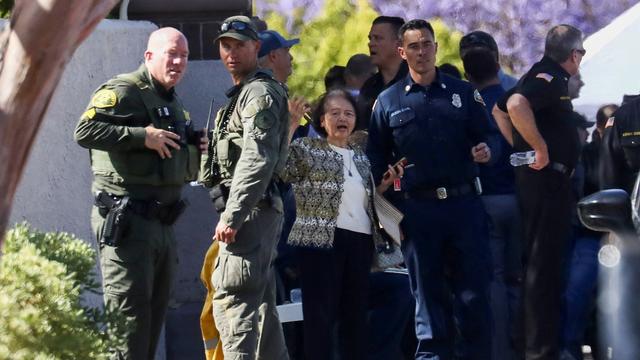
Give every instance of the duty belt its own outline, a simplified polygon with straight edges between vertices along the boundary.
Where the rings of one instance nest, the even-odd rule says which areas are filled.
[[[209,194],[212,201],[214,205],[215,210],[220,214],[225,211],[229,195],[230,188],[222,183],[215,186],[210,190]],[[281,197],[280,193],[280,189],[276,180],[271,180],[264,193],[258,201],[258,205],[273,205],[273,196]]]
[[[183,199],[173,203],[164,203],[154,200],[144,200],[128,199],[127,208],[134,213],[151,220],[157,220],[166,225],[171,225],[176,222],[179,217],[184,211],[188,205],[188,201]],[[109,209],[126,197],[113,195],[105,192],[98,192],[95,198],[95,205],[103,209]]]
[[[563,174],[571,176],[573,173],[573,169],[572,169],[561,163],[557,162],[550,162],[548,165],[549,168]]]
[[[474,185],[468,184],[463,184],[457,186],[441,187],[429,189],[421,189],[403,193],[403,197],[406,199],[416,198],[417,199],[433,199],[444,200],[451,197],[463,196],[468,194],[477,193]]]

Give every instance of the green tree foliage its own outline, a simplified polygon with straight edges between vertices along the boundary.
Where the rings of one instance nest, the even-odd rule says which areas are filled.
[[[0,0],[0,17],[4,18],[9,16],[14,4],[14,0]]]
[[[449,63],[455,66],[464,74],[462,62],[459,56],[459,42],[463,34],[458,31],[452,31],[441,19],[429,20],[434,29],[436,40],[438,43],[437,62],[438,64]]]
[[[306,8],[298,7],[289,12],[290,16],[286,17],[280,12],[269,12],[265,18],[270,29],[274,29],[288,38],[293,37],[300,37],[301,43],[290,48],[294,59],[293,74],[289,79],[288,84],[293,95],[301,95],[311,100],[316,99],[324,92],[324,77],[329,68],[335,65],[345,65],[350,57],[358,52],[368,54],[368,35],[372,22],[378,15],[367,0],[327,0],[319,14],[311,19],[306,16]],[[439,63],[448,62],[462,69],[462,65],[458,55],[458,43],[462,33],[450,31],[441,20],[432,21],[439,45],[438,58]]]
[[[356,53],[368,53],[367,42],[367,37],[372,21],[377,15],[366,0],[359,0],[354,4],[346,0],[327,0],[319,16],[306,23],[302,22],[305,9],[297,8],[294,12],[293,29],[289,32],[285,27],[287,19],[275,12],[268,15],[266,20],[270,28],[282,33],[286,37],[300,37],[301,43],[292,47],[291,52],[294,58],[294,67],[293,74],[288,83],[292,94],[305,96],[309,99],[315,99],[324,92],[323,78],[328,69],[335,65],[345,65],[349,58]]]
[[[42,233],[33,230],[23,223],[7,233],[5,252],[0,263],[0,359],[30,360],[35,359],[106,359],[110,348],[123,343],[124,324],[122,318],[83,305],[81,295],[84,290],[97,290],[93,272],[95,253],[90,246],[66,233]],[[109,323],[109,332],[104,331],[104,323]]]

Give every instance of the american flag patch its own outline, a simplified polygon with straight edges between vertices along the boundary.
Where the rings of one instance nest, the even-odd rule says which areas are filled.
[[[536,75],[536,78],[540,78],[546,80],[547,82],[551,82],[553,78],[553,76],[547,73],[540,73]]]
[[[614,124],[615,119],[614,117],[610,117],[607,121],[607,124],[606,122],[605,128],[612,127]]]

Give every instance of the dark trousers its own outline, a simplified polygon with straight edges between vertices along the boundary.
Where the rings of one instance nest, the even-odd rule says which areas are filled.
[[[329,360],[335,358],[336,348],[341,360],[356,360],[365,359],[367,346],[366,332],[366,322],[369,276],[373,251],[372,236],[337,228],[334,235],[334,246],[330,249],[308,248],[298,248],[298,255],[303,305],[304,349],[306,360]]]
[[[368,310],[368,360],[396,360],[403,359],[403,344],[406,331],[414,316],[415,302],[411,292],[408,275],[381,271],[371,273],[369,277],[370,283],[370,292]],[[411,330],[412,341],[415,347],[415,336]]]
[[[515,194],[483,195],[482,200],[489,218],[490,240],[490,247],[492,256],[493,272],[490,295],[494,324],[492,351],[494,360],[511,360],[516,358],[515,346],[512,334],[514,333],[517,315],[520,308],[521,286],[519,279],[522,275],[522,241],[523,233],[517,199]]]
[[[598,252],[600,248],[600,240],[598,236],[579,235],[574,238],[569,257],[566,287],[564,293],[564,306],[563,311],[564,315],[562,339],[562,347],[576,359],[583,359],[581,347],[584,343],[584,337],[593,305],[595,301],[595,293],[598,275]]]
[[[569,176],[548,168],[538,171],[523,166],[516,171],[517,190],[521,207],[525,236],[525,272],[523,294],[524,351],[527,360],[557,360],[559,356],[564,265],[567,243],[570,236],[570,230],[573,201]]]
[[[415,323],[418,346],[415,359],[431,359],[448,360],[454,358],[454,341],[456,337],[456,323],[459,334],[455,347],[456,359],[471,359],[484,360],[491,359],[491,335],[492,323],[488,295],[491,276],[491,266],[486,213],[479,197],[474,195],[438,200],[406,199],[397,204],[405,216],[402,224],[406,238],[401,245],[409,273],[410,283],[416,302],[416,316]]]

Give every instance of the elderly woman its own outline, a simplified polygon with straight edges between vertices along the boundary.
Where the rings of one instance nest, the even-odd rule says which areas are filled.
[[[283,180],[292,183],[297,206],[297,216],[287,243],[297,247],[303,303],[305,351],[305,360],[327,360],[334,358],[333,333],[334,326],[338,324],[337,348],[342,359],[356,360],[365,358],[366,344],[366,323],[368,275],[371,268],[375,245],[382,241],[375,232],[372,214],[372,192],[369,161],[361,148],[350,143],[349,139],[356,123],[356,108],[354,99],[344,90],[331,90],[320,98],[312,117],[312,125],[323,138],[301,138],[292,142]],[[395,178],[402,175],[402,168],[396,172],[392,167],[377,190],[381,192],[385,191]]]

